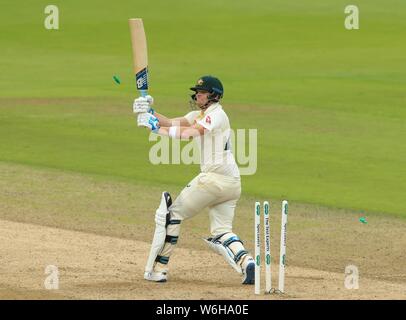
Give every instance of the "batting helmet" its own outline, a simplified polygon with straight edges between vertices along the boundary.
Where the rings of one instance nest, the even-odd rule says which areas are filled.
[[[195,92],[199,90],[206,91],[210,93],[211,93],[210,99],[214,101],[218,101],[219,99],[223,97],[224,90],[221,81],[217,78],[213,76],[209,75],[208,76],[204,76],[198,79],[198,80],[195,86],[190,88],[191,90],[195,91]],[[194,98],[195,94],[191,97]]]

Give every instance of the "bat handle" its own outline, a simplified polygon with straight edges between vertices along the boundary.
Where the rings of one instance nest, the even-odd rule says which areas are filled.
[[[138,90],[140,91],[140,95],[143,97],[147,96],[148,94],[147,90]]]

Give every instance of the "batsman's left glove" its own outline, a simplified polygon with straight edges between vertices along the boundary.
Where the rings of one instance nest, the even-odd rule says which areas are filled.
[[[133,112],[137,114],[140,113],[148,112],[152,114],[154,114],[154,110],[151,107],[152,104],[153,106],[154,101],[153,97],[149,95],[148,95],[144,97],[140,97],[134,100],[133,107]]]

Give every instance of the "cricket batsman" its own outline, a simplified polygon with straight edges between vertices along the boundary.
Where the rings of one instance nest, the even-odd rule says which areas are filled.
[[[255,264],[254,260],[244,247],[243,242],[233,231],[233,222],[236,205],[241,195],[241,183],[239,170],[231,151],[230,138],[230,125],[228,117],[220,103],[224,93],[223,86],[218,78],[211,76],[202,76],[191,89],[195,93],[191,95],[191,102],[198,110],[192,111],[181,117],[170,119],[152,109],[153,98],[149,96],[136,98],[133,104],[133,110],[137,115],[138,126],[147,128],[157,134],[175,139],[196,139],[200,150],[200,162],[201,172],[185,187],[174,201],[168,192],[163,192],[160,203],[155,215],[155,231],[144,275],[145,280],[160,282],[166,282],[168,275],[168,262],[178,240],[182,221],[193,217],[205,208],[209,208],[209,213],[211,236],[204,240],[212,250],[223,256],[228,263],[241,275],[243,284],[254,284]]]

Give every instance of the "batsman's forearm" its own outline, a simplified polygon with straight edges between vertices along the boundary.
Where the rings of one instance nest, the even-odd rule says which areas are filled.
[[[177,139],[188,140],[194,137],[199,136],[202,134],[196,129],[188,127],[179,127],[173,126],[171,127],[160,127],[157,133],[164,136],[168,136]]]
[[[152,114],[157,117],[161,126],[166,127],[176,126],[189,127],[190,125],[187,119],[183,117],[171,118],[169,118],[163,115],[158,113],[156,111]]]
[[[162,128],[163,127],[170,127],[172,125],[171,121],[172,120],[163,115],[156,112],[154,112],[153,115],[158,118],[159,122]]]

